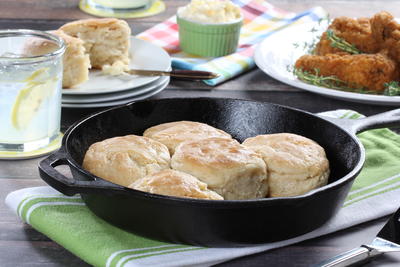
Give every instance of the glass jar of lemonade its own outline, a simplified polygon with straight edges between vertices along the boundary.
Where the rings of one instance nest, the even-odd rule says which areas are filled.
[[[142,8],[148,5],[153,1],[147,0],[90,0],[91,3],[97,5],[104,7],[116,9],[129,9]]]
[[[62,57],[65,50],[64,42],[58,37],[46,32],[30,30],[0,30],[0,151],[11,151],[28,152],[44,147],[59,135],[60,129],[62,78]]]

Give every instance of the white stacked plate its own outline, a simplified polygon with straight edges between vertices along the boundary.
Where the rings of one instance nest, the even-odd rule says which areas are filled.
[[[170,77],[150,77],[130,75],[111,76],[102,74],[101,71],[95,71],[91,70],[88,81],[72,89],[63,89],[62,94],[62,106],[70,108],[90,108],[114,106],[127,103],[133,101],[145,99],[158,93],[164,89],[169,83]],[[157,70],[168,71],[171,69],[171,60],[168,54],[161,48],[149,42],[132,37],[130,54],[131,58],[130,68],[133,69]]]

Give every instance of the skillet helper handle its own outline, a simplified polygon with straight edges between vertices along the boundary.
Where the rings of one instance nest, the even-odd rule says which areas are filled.
[[[78,193],[102,193],[104,192],[109,193],[113,190],[117,190],[119,191],[124,190],[122,186],[119,186],[106,181],[100,179],[92,181],[81,181],[70,178],[67,177],[54,168],[61,165],[69,165],[68,160],[64,151],[61,148],[60,150],[52,154],[43,160],[39,164],[39,173],[42,179],[48,184],[60,192],[66,195],[70,196],[74,195]]]
[[[396,109],[381,113],[367,117],[359,119],[345,119],[326,117],[321,115],[322,118],[331,122],[348,131],[349,133],[354,134],[359,133],[363,131],[371,129],[375,129],[389,127],[400,127],[400,109]]]
[[[354,133],[358,133],[366,130],[373,129],[389,127],[400,127],[400,109],[396,109],[394,110],[388,111],[360,119],[354,120],[347,120],[350,121],[348,125],[350,129],[349,130]]]
[[[374,249],[367,246],[362,246],[358,248],[356,248],[338,255],[320,263],[316,265],[313,266],[316,267],[338,267],[353,266],[357,266],[365,263],[372,259],[374,257],[381,254],[381,253]]]

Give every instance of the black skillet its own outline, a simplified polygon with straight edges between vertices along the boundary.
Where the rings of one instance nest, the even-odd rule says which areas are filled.
[[[364,149],[354,134],[366,129],[392,126],[400,121],[400,109],[358,120],[342,120],[334,122],[303,111],[268,103],[244,100],[209,98],[179,99],[154,100],[137,102],[114,108],[94,114],[74,124],[65,134],[61,149],[39,163],[39,169],[42,179],[59,191],[67,195],[80,194],[90,210],[103,219],[119,227],[146,237],[170,242],[213,247],[249,245],[276,241],[290,238],[306,233],[319,227],[335,214],[342,204],[355,178],[361,169],[365,158]],[[239,141],[258,134],[288,132],[305,136],[319,143],[326,151],[331,167],[331,173],[328,185],[301,196],[280,198],[268,198],[252,200],[220,201],[179,198],[146,193],[123,187],[103,180],[84,170],[81,165],[85,152],[92,143],[116,136],[132,134],[141,135],[146,128],[162,123],[182,120],[188,120],[206,123],[229,133]],[[74,179],[66,178],[54,168],[59,165],[69,165]]]

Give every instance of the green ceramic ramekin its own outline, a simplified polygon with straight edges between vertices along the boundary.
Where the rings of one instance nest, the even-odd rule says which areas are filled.
[[[212,24],[195,22],[181,18],[177,15],[177,21],[179,28],[179,36],[180,46],[183,51],[187,53],[205,57],[218,57],[230,54],[236,51],[238,44],[241,26],[243,20],[241,19],[231,23]]]

